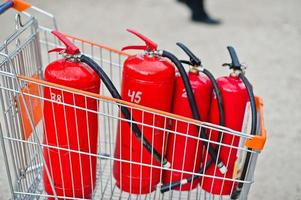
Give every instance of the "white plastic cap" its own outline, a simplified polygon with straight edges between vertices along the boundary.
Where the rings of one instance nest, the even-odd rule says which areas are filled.
[[[183,179],[182,181],[181,179],[181,185],[188,183],[187,179]]]
[[[168,162],[162,166],[165,168],[170,168],[171,166],[170,162],[166,161]]]
[[[222,174],[225,174],[227,171],[227,169],[225,165],[224,165],[220,168],[219,169]]]

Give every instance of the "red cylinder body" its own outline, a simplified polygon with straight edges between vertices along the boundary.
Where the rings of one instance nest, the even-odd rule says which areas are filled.
[[[222,77],[217,79],[217,83],[220,89],[222,97],[224,109],[225,127],[227,127],[237,131],[241,131],[246,105],[249,100],[248,94],[245,86],[238,76],[231,76],[227,77]],[[219,157],[226,166],[228,171],[224,175],[217,169],[215,164],[211,164],[204,174],[208,175],[215,176],[223,178],[233,178],[233,174],[235,162],[237,158],[237,149],[232,148],[223,146],[220,146],[220,152]],[[229,195],[234,187],[234,181],[230,181],[219,179],[214,178],[204,177],[200,183],[202,188],[206,191],[214,194],[225,195]],[[212,100],[210,111],[210,122],[214,124],[219,124],[219,112],[218,107],[217,100],[215,95],[213,95]],[[239,136],[233,136],[232,134],[224,133],[222,139],[222,143],[237,147],[239,143]],[[220,133],[217,131],[211,131],[212,134],[208,133],[208,138],[212,141],[218,141],[218,137]],[[207,160],[211,159],[209,154]],[[214,148],[217,146],[213,144]]]
[[[124,64],[122,84],[122,99],[128,101],[153,108],[171,112],[171,105],[175,75],[174,67],[167,59],[154,56],[144,55],[137,55],[128,57]],[[160,166],[159,162],[155,160],[136,137],[129,124],[125,121],[119,120],[116,139],[115,154],[115,158],[130,161],[128,162],[114,161],[113,171],[117,186],[122,190],[130,193],[143,194],[153,191],[160,180],[160,170],[152,167],[129,163],[129,162],[135,162]],[[138,125],[143,135],[152,145],[158,152],[164,155],[165,151],[162,147],[166,147],[165,141],[167,140],[167,135],[164,131],[145,126]],[[152,126],[164,128],[167,124],[166,119],[152,114],[137,110],[130,110],[135,121]]]
[[[80,108],[97,111],[97,101],[82,95],[65,92],[59,89],[53,89],[46,87],[44,89],[44,98],[56,101],[54,102],[47,100],[44,101],[44,120],[45,128],[43,142],[46,145],[89,153],[97,154],[97,139],[98,129],[97,114],[79,109]],[[44,147],[44,157],[51,176],[56,194],[60,196],[83,198],[90,198],[95,185],[96,175],[96,157],[57,149]],[[90,67],[83,63],[77,62],[72,62],[65,59],[61,59],[53,62],[48,65],[45,71],[45,80],[54,83],[94,93],[99,93],[100,85],[100,80],[98,76]],[[50,195],[54,195],[44,166],[43,171],[43,175],[45,191]],[[59,102],[72,105],[69,106],[56,103]],[[77,106],[77,109],[71,106]]]
[[[171,164],[171,168],[183,171],[196,172],[200,170],[201,156],[203,148],[203,144],[201,141],[183,136],[177,135],[169,133],[166,157]],[[189,72],[188,77],[191,84],[202,121],[207,121],[209,112],[212,89],[212,85],[209,79],[204,75],[197,72]],[[177,75],[175,89],[173,107],[173,113],[183,116],[193,118],[183,81],[180,75]],[[192,136],[199,137],[199,132],[195,126],[191,125],[188,127],[187,123],[178,121],[172,123],[172,129],[179,133],[186,134]],[[191,174],[176,172],[172,172],[168,170],[165,170],[163,176],[163,183],[166,184],[176,181],[178,181],[191,176]],[[194,189],[197,185],[199,180],[198,179],[174,189],[179,190],[189,190]]]

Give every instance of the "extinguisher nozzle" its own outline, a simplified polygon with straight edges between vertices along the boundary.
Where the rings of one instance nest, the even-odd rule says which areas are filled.
[[[241,191],[241,189],[239,188],[234,191],[232,193],[230,198],[232,199],[230,200],[237,200],[239,198]]]
[[[164,193],[171,190],[176,189],[174,188],[179,187],[190,182],[189,181],[188,179],[183,179],[181,180],[176,181],[174,182],[170,182],[172,183],[162,185],[160,190],[162,194],[163,193]]]
[[[227,172],[227,168],[224,164],[223,162],[219,162],[217,166],[218,166],[219,170],[222,174],[225,174]]]
[[[162,193],[164,193],[174,189],[174,188],[178,187],[182,185],[182,180],[178,181],[177,181],[162,185],[160,191]],[[187,181],[186,178],[185,180]]]

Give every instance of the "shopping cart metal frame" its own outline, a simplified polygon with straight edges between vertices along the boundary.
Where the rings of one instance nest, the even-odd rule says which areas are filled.
[[[43,148],[52,148],[97,157],[97,182],[92,198],[97,199],[169,199],[175,198],[208,199],[228,199],[229,196],[213,195],[198,188],[190,192],[172,191],[162,194],[157,190],[147,195],[136,195],[124,192],[115,186],[112,174],[112,166],[114,160],[160,169],[162,174],[163,167],[139,162],[116,159],[113,155],[117,122],[126,120],[119,116],[118,106],[125,106],[132,112],[138,110],[146,114],[151,114],[155,117],[163,117],[166,121],[170,120],[184,122],[191,126],[198,126],[213,131],[220,131],[224,134],[230,134],[241,138],[239,147],[228,145],[213,141],[203,139],[176,132],[166,128],[158,127],[143,122],[137,122],[138,125],[166,132],[166,136],[171,133],[200,141],[229,147],[235,149],[243,155],[247,152],[251,152],[251,159],[246,179],[243,181],[244,185],[240,199],[247,199],[248,193],[253,180],[256,162],[258,155],[264,147],[266,136],[263,120],[263,104],[260,98],[256,97],[259,118],[258,135],[254,136],[241,132],[234,131],[228,128],[179,116],[143,106],[109,97],[109,93],[103,86],[99,95],[51,83],[43,80],[43,68],[51,61],[57,59],[57,55],[50,55],[46,52],[51,48],[61,45],[56,38],[50,34],[52,28],[57,29],[55,17],[51,14],[38,8],[31,6],[32,10],[48,17],[53,24],[50,28],[38,24],[37,19],[26,12],[18,13],[16,19],[16,31],[8,37],[0,46],[0,99],[3,117],[0,126],[0,140],[12,199],[45,199],[51,196],[44,192],[41,176],[41,170],[45,161],[43,157]],[[99,131],[99,153],[95,154],[52,146],[48,146],[42,143],[43,133],[43,116],[36,117],[37,114],[31,104],[35,102],[42,107],[43,101],[47,101],[76,109],[85,110],[85,112],[96,112],[87,108],[79,107],[50,99],[45,99],[42,94],[45,87],[56,89],[94,99],[98,102],[99,108],[97,112],[100,121],[103,125]],[[115,85],[121,86],[122,64],[128,54],[114,49],[104,45],[98,44],[69,35],[64,34],[80,48],[82,53],[89,56],[99,63],[109,75]],[[201,174],[178,170],[170,170],[177,172],[185,173],[204,177],[209,177],[205,173]],[[77,199],[70,197],[53,195],[54,198]],[[31,91],[30,87],[38,88],[35,92]],[[227,178],[210,176],[219,179],[228,180]],[[49,168],[46,175],[51,178]],[[241,182],[233,177],[232,181]]]

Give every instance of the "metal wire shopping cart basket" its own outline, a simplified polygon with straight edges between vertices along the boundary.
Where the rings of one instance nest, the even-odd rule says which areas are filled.
[[[119,106],[124,106],[132,112],[140,111],[141,115],[151,115],[155,122],[160,117],[167,125],[171,120],[176,123],[185,123],[189,126],[197,126],[207,129],[209,135],[214,131],[220,131],[224,135],[228,134],[239,138],[240,146],[228,145],[217,142],[194,137],[168,129],[168,126],[161,127],[141,121],[136,123],[143,128],[150,128],[154,131],[164,132],[164,141],[170,133],[202,142],[206,142],[228,147],[236,151],[238,156],[235,172],[231,179],[214,175],[210,177],[225,181],[232,181],[234,185],[240,182],[244,183],[240,199],[246,199],[253,179],[257,157],[264,146],[265,138],[265,131],[263,120],[262,102],[260,98],[256,97],[259,122],[258,129],[258,135],[252,136],[245,133],[248,125],[248,118],[246,114],[243,132],[239,132],[212,124],[198,121],[127,102],[109,97],[109,93],[105,87],[101,86],[101,94],[95,94],[48,82],[43,80],[43,71],[45,66],[52,61],[57,59],[57,56],[48,54],[48,50],[61,44],[50,34],[51,30],[57,28],[55,19],[51,14],[29,5],[20,8],[15,5],[16,9],[23,11],[17,14],[16,21],[17,27],[15,31],[0,43],[0,94],[1,110],[0,139],[12,199],[46,199],[50,197],[62,199],[75,199],[71,196],[48,194],[44,191],[42,169],[45,164],[43,149],[48,148],[75,154],[97,158],[96,181],[91,198],[96,199],[170,199],[174,198],[183,199],[227,199],[231,197],[218,194],[214,195],[200,187],[190,191],[178,191],[174,190],[164,193],[160,192],[159,187],[149,194],[138,195],[124,192],[116,186],[113,176],[113,161],[118,161],[159,169],[161,179],[164,168],[162,166],[129,160],[118,159],[114,157],[117,126],[120,121],[125,120],[119,114]],[[43,106],[45,102],[49,102],[73,109],[96,114],[99,123],[97,147],[97,153],[85,152],[68,148],[48,145],[43,142],[43,136],[45,123],[43,113]],[[119,87],[121,83],[122,63],[128,55],[121,51],[65,34],[69,39],[80,48],[82,53],[89,56],[103,67],[104,71],[109,75],[114,84]],[[46,87],[52,90],[57,90],[79,96],[87,100],[92,99],[97,102],[98,107],[97,111],[84,106],[80,106],[57,99],[51,99],[43,97],[43,92]],[[22,10],[30,7],[39,13],[48,17],[53,23],[53,27],[49,28],[38,24],[37,19]],[[242,163],[247,152],[251,154],[247,175],[244,180],[237,179]],[[209,177],[205,173],[189,172],[182,170],[177,171],[201,177]],[[52,169],[46,169],[46,176],[51,179]],[[62,173],[63,178],[72,180],[73,176],[65,178]],[[87,117],[85,123],[89,122]]]

